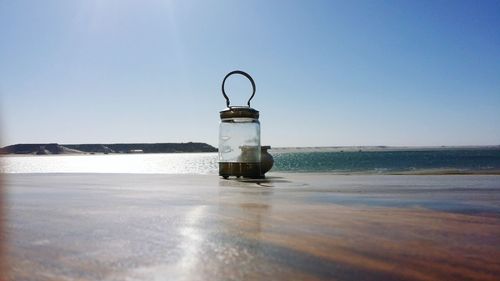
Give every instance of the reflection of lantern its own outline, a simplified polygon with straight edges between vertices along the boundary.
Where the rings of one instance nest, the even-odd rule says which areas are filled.
[[[250,102],[255,93],[255,84],[250,75],[242,71],[233,71],[226,75],[222,84],[222,93],[226,100],[227,108],[219,113],[221,120],[219,134],[219,175],[225,178],[230,176],[254,178],[259,178],[263,177],[261,170],[261,153],[260,132],[259,113],[260,112],[250,107]],[[234,74],[239,74],[244,76],[250,80],[253,88],[253,92],[247,103],[248,106],[230,106],[230,102],[225,92],[224,86],[227,78]]]

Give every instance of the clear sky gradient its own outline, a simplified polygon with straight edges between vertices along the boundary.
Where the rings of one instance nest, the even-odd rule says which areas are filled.
[[[262,143],[277,146],[392,145],[500,145],[500,1],[200,1],[64,1],[0,1],[0,100],[1,144],[45,142],[71,143],[172,142],[199,141],[217,145],[219,111],[226,106],[219,87],[225,74],[235,69],[247,70],[256,80],[257,90],[252,106],[261,111]],[[228,81],[227,89],[235,104],[245,104],[251,85],[240,76]]]

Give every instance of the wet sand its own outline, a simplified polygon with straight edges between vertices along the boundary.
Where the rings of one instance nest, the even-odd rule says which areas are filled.
[[[8,242],[9,278],[17,280],[409,280],[497,280],[500,275],[500,176],[488,175],[418,176],[376,175],[279,174],[273,173],[267,180],[258,182],[242,182],[222,180],[216,176],[188,175],[102,174],[8,174],[5,179]]]

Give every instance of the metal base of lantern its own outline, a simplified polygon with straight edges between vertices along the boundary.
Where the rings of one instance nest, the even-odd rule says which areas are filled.
[[[231,176],[250,178],[254,178],[256,179],[265,177],[261,172],[261,163],[254,163],[232,162],[219,162],[219,175],[226,179]]]

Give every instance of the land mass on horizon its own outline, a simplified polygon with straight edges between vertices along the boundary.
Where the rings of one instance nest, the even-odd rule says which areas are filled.
[[[27,144],[18,144],[6,146],[0,149],[0,154],[26,154],[39,155],[62,154],[82,154],[91,153],[89,154],[102,153],[106,154],[113,153],[170,153],[193,152],[215,152],[218,150],[209,144],[196,142],[188,142],[186,143],[126,143],[104,144],[67,144],[49,143]]]
[[[38,155],[63,154],[105,154],[128,153],[185,153],[208,152],[217,152],[218,149],[206,143],[196,142],[189,142],[185,143],[125,143],[103,144],[65,144],[51,143],[19,144],[11,145],[0,148],[0,154],[15,154]],[[404,151],[425,151],[448,150],[500,150],[500,145],[470,145],[468,146],[321,146],[299,147],[272,147],[271,151],[278,153],[317,152],[359,152]]]

